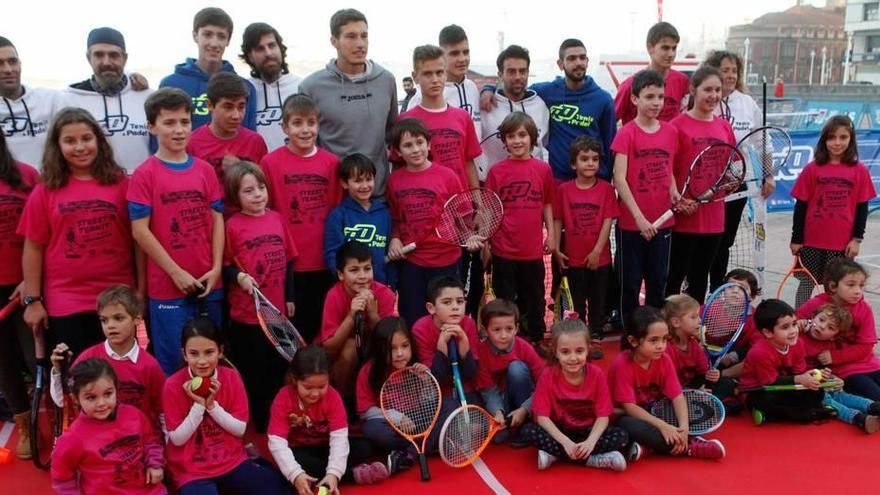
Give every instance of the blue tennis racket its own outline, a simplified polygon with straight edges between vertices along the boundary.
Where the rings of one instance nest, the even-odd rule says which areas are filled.
[[[742,332],[748,317],[750,303],[748,293],[744,287],[734,282],[728,282],[717,288],[709,297],[703,309],[701,317],[700,340],[710,359],[712,369],[717,369],[721,359],[731,348]]]

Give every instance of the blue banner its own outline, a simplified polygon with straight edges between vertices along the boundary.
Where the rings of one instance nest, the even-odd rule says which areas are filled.
[[[814,131],[794,131],[790,133],[793,145],[793,149],[785,167],[776,176],[776,190],[767,203],[768,211],[790,210],[794,208],[795,201],[791,196],[791,190],[802,169],[813,160],[813,156],[815,145],[819,137],[819,130]],[[856,134],[860,160],[870,171],[875,190],[880,191],[880,130],[858,130]],[[875,198],[871,204],[880,204],[880,198]]]

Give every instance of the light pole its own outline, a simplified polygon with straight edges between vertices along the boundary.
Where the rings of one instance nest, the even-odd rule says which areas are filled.
[[[810,62],[809,81],[808,85],[812,85],[813,83],[814,62],[815,58],[815,49],[812,49],[810,53]]]
[[[847,42],[845,54],[843,82],[844,85],[848,84],[849,76],[850,60],[850,56],[852,49],[852,41],[853,33],[848,31],[847,36]]]
[[[820,85],[826,85],[826,66],[827,50],[827,46],[823,46],[822,51],[822,64],[820,80]]]
[[[745,70],[745,74],[746,80],[748,80],[749,70],[749,55],[750,39],[747,37],[744,41],[744,55],[743,55]]]

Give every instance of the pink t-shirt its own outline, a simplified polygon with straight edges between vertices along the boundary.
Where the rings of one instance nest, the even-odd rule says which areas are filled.
[[[289,445],[294,447],[305,446],[329,446],[330,433],[348,427],[346,412],[340,395],[332,386],[328,386],[326,394],[314,404],[304,409],[302,402],[298,396],[294,385],[285,385],[277,394],[271,406],[270,417],[267,434],[288,439]],[[295,428],[289,427],[289,418],[292,414],[310,418],[302,426]]]
[[[380,407],[380,400],[379,395],[380,391],[376,391],[370,386],[369,377],[372,367],[373,361],[371,360],[364,364],[359,371],[356,380],[356,409],[358,414],[362,414],[372,407]]]
[[[342,282],[337,282],[328,292],[325,299],[322,322],[321,331],[315,342],[317,344],[321,344],[333,336],[350,311],[351,307],[351,302],[354,297],[345,290]],[[369,286],[378,304],[378,312],[381,319],[395,314],[395,295],[387,286],[373,280]]]
[[[20,170],[23,183],[31,188],[26,192],[12,188],[5,182],[0,179],[0,259],[5,260],[0,265],[0,285],[15,285],[22,281],[23,277],[21,260],[23,251],[24,238],[15,232],[18,225],[28,197],[39,180],[39,172],[31,166],[17,161],[16,166]]]
[[[765,339],[756,343],[749,351],[744,362],[742,374],[739,381],[742,388],[758,387],[772,384],[777,381],[780,376],[792,376],[806,372],[805,350],[802,338],[800,339],[784,353],[775,348],[769,339]]]
[[[207,162],[194,158],[192,166],[184,170],[174,170],[153,155],[137,168],[132,177],[128,193],[128,201],[151,207],[149,228],[170,257],[184,270],[197,279],[211,269],[213,263],[212,244],[214,223],[211,203],[222,199],[222,192],[214,170]],[[163,271],[155,261],[147,256],[147,272],[148,294],[151,299],[163,300],[183,298],[185,294],[177,288],[168,274]]]
[[[612,363],[609,375],[609,384],[614,402],[618,404],[632,403],[645,407],[658,400],[665,397],[671,400],[681,394],[681,386],[673,362],[665,352],[659,359],[650,361],[647,370],[633,360],[631,352],[625,351],[617,355]]]
[[[169,469],[177,486],[181,486],[192,481],[217,477],[229,472],[248,459],[242,439],[235,436],[222,428],[206,411],[195,433],[181,446],[177,446],[170,442],[166,443],[166,457]],[[193,403],[182,388],[184,383],[192,379],[188,367],[184,367],[169,377],[166,381],[163,393],[163,407],[167,430],[172,431],[176,430],[188,415]],[[217,366],[217,379],[221,385],[214,400],[236,419],[247,422],[249,416],[248,401],[243,382],[237,371],[224,366]]]
[[[683,100],[689,91],[690,80],[687,75],[675,70],[669,70],[665,78],[664,97],[664,105],[658,117],[660,121],[670,121],[681,113]],[[631,91],[633,76],[630,76],[621,83],[615,97],[615,114],[624,125],[637,117],[637,109],[631,100]]]
[[[736,145],[736,141],[731,125],[724,119],[715,116],[711,121],[697,120],[684,112],[670,122],[678,128],[679,146],[674,162],[674,173],[677,187],[681,190],[688,175],[688,170],[696,156],[705,148],[718,142]],[[688,216],[676,214],[675,232],[704,234],[715,234],[724,232],[724,218],[725,206],[722,200],[699,205],[693,214]],[[699,171],[704,171],[717,178],[722,170],[709,167],[701,167]],[[720,167],[726,164],[725,160],[708,160],[704,163],[716,164]],[[696,174],[697,179],[704,174]]]
[[[439,267],[451,265],[461,257],[460,247],[440,239],[436,233],[436,226],[444,205],[450,197],[462,191],[462,186],[455,174],[447,168],[432,164],[429,168],[416,172],[401,168],[391,173],[386,186],[386,196],[392,221],[392,237],[400,238],[404,245],[415,242],[417,248],[406,256],[408,261],[422,267]]]
[[[216,136],[211,130],[208,124],[193,131],[187,146],[187,153],[208,162],[214,169],[221,184],[223,183],[224,171],[222,164],[223,158],[227,155],[232,155],[241,160],[248,161],[258,164],[268,152],[265,142],[260,134],[244,127],[240,127],[238,133],[233,138],[225,139]]]
[[[827,342],[818,342],[811,339],[803,339],[808,348],[807,355],[813,356],[824,350],[829,350],[832,358],[831,368],[834,374],[842,378],[857,374],[869,373],[880,369],[880,358],[874,355],[873,349],[877,341],[876,329],[872,308],[862,299],[853,305],[841,305],[851,312],[853,320],[848,339],[844,341]],[[796,314],[799,319],[805,319],[812,318],[817,309],[825,304],[834,303],[832,296],[826,292],[813,297],[796,310]],[[814,353],[815,348],[810,350],[810,343],[816,343],[821,349]]]
[[[667,346],[665,351],[672,361],[677,373],[680,384],[684,386],[691,382],[696,377],[704,376],[709,367],[708,357],[698,341],[692,338],[688,340],[687,349],[683,351],[677,345],[670,341]]]
[[[493,255],[512,260],[534,260],[543,258],[543,207],[552,204],[555,185],[549,163],[530,157],[526,160],[507,159],[493,165],[488,174],[485,184],[486,188],[496,192],[500,198],[504,209],[504,216],[500,227],[491,239],[491,248]]]
[[[612,401],[605,375],[599,367],[591,363],[586,363],[583,383],[576,386],[571,384],[565,379],[564,374],[558,366],[549,367],[541,376],[537,383],[532,404],[532,417],[549,417],[557,427],[567,429],[578,429],[591,427],[597,418],[608,417],[613,413]]]
[[[134,272],[131,229],[126,200],[126,191],[130,186],[126,177],[111,185],[101,185],[96,179],[82,180],[71,177],[66,185],[57,190],[49,190],[39,183],[29,197],[17,232],[32,241],[45,246],[43,261],[43,290],[47,312],[52,316],[63,316],[83,312],[94,312],[96,298],[101,291],[114,284],[134,285]]]
[[[658,218],[671,206],[670,189],[674,158],[678,150],[678,128],[666,122],[661,122],[658,130],[653,133],[647,133],[634,122],[630,122],[619,129],[611,146],[612,151],[627,156],[627,173],[626,180],[635,201],[647,221],[652,222]],[[633,214],[621,200],[618,226],[623,230],[638,231]],[[675,223],[674,218],[670,218],[661,228],[669,228]]]
[[[479,156],[482,152],[473,121],[466,111],[449,106],[443,111],[432,111],[419,105],[400,115],[399,118],[413,117],[421,120],[429,130],[431,138],[430,143],[430,151],[433,163],[441,165],[453,171],[458,179],[462,188],[469,189],[465,165],[467,161],[472,160]]]
[[[239,212],[230,217],[226,224],[226,236],[224,264],[229,265],[241,264],[241,269],[256,279],[261,293],[285,315],[285,287],[287,263],[296,257],[297,251],[285,228],[280,214],[271,210],[266,210],[265,214],[260,216],[250,216]],[[230,305],[230,316],[233,320],[248,324],[258,324],[252,296],[244,291],[238,283],[230,283],[227,289]]]
[[[127,494],[158,495],[167,493],[166,487],[161,483],[150,485],[145,484],[147,468],[163,468],[162,442],[147,417],[136,408],[125,404],[118,404],[115,419],[97,420],[81,414],[59,439],[52,454],[51,475],[53,480],[69,480],[78,477],[78,485],[82,494],[97,494],[120,495]]]
[[[569,266],[583,269],[587,257],[598,242],[601,229],[605,220],[619,217],[619,210],[613,185],[600,179],[588,189],[580,189],[574,180],[566,182],[560,185],[554,198],[554,220],[561,220],[565,233],[564,251],[568,259]],[[611,263],[610,241],[606,239],[605,246],[600,255],[599,266],[605,266]]]
[[[532,345],[522,338],[517,336],[514,340],[512,349],[507,352],[499,353],[493,349],[488,339],[479,343],[476,354],[480,365],[478,369],[475,384],[478,389],[485,389],[495,386],[502,390],[506,390],[507,367],[514,361],[521,361],[529,367],[532,383],[536,383],[547,366],[546,362],[540,358]]]
[[[419,361],[428,367],[432,365],[437,348],[440,330],[433,320],[432,315],[427,315],[420,318],[411,328]],[[470,347],[470,354],[477,360],[476,350],[479,343],[479,339],[475,322],[470,316],[463,316],[460,325],[467,336]],[[462,386],[466,394],[475,390],[474,380],[463,380]],[[448,384],[441,384],[441,391],[443,396],[448,396],[452,394],[452,385]],[[463,360],[465,356],[461,355],[459,359]]]
[[[119,402],[136,407],[156,426],[158,432],[160,427],[159,416],[162,411],[162,394],[166,377],[156,359],[143,349],[139,350],[136,364],[128,359],[120,360],[111,358],[106,351],[106,343],[102,342],[91,347],[82,352],[74,361],[73,366],[84,360],[94,358],[102,359],[108,362],[114,370],[118,378],[117,397]]]
[[[269,182],[271,208],[281,214],[299,253],[294,262],[294,269],[298,272],[326,270],[323,258],[323,245],[325,221],[331,210],[340,204],[342,196],[341,184],[338,179],[339,159],[333,154],[320,148],[316,148],[316,153],[308,157],[296,155],[287,146],[282,146],[264,157],[260,164]]]
[[[804,228],[804,245],[817,248],[842,251],[851,239],[857,204],[866,202],[877,196],[868,170],[860,161],[854,165],[832,164],[819,165],[811,161],[801,172],[791,192],[792,197],[807,203],[807,210]]]

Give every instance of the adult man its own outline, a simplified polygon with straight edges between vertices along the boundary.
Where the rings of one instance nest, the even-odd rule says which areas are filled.
[[[52,90],[21,85],[21,61],[13,43],[5,37],[0,37],[0,97],[3,101],[0,105],[0,126],[15,159],[37,167],[41,166],[44,147],[51,117],[60,105],[58,92]]]
[[[331,16],[331,43],[337,52],[337,58],[331,60],[324,68],[308,76],[300,85],[300,90],[314,99],[320,110],[319,125],[319,141],[322,147],[340,156],[360,151],[372,160],[377,169],[375,192],[377,196],[383,195],[389,168],[385,140],[385,136],[397,118],[398,112],[395,80],[393,75],[374,61],[367,59],[368,43],[368,25],[365,15],[354,9],[342,9]]]
[[[412,76],[407,76],[402,79],[402,85],[406,95],[401,105],[400,110],[401,113],[407,110],[411,98],[416,94],[416,90]]]
[[[302,78],[290,73],[286,60],[287,48],[281,36],[275,28],[266,23],[259,22],[248,25],[243,34],[240,58],[250,66],[251,83],[256,91],[255,113],[256,130],[265,140],[269,151],[285,145],[287,138],[281,127],[283,103],[288,96],[297,93]]]
[[[481,122],[483,137],[482,150],[489,167],[496,162],[506,159],[508,154],[502,141],[498,135],[498,128],[506,116],[515,111],[521,111],[532,117],[538,127],[538,140],[531,155],[546,161],[547,134],[549,123],[549,111],[546,104],[535,91],[527,88],[529,74],[530,58],[528,50],[518,45],[510,45],[499,54],[496,61],[498,76],[502,83],[494,95],[495,107],[482,114]],[[480,178],[485,180],[485,172]]]
[[[88,35],[86,55],[94,73],[91,77],[78,83],[72,84],[61,94],[64,106],[80,107],[89,111],[99,123],[113,148],[116,161],[130,173],[139,165],[149,157],[149,136],[144,108],[144,103],[152,91],[134,91],[131,79],[124,71],[127,60],[124,36],[117,30],[108,27],[94,28]]]

